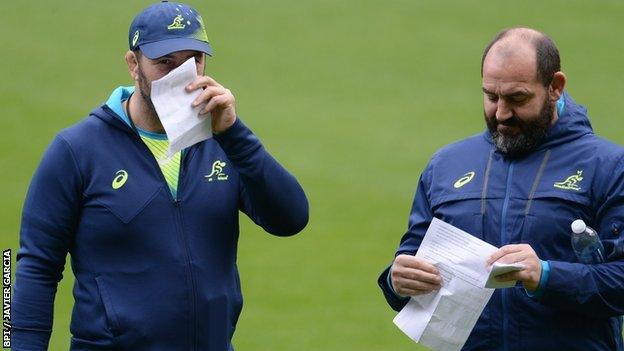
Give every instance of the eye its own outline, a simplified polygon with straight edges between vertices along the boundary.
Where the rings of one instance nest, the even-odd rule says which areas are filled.
[[[496,102],[498,100],[498,96],[494,94],[486,94],[489,101],[494,102]]]
[[[173,62],[169,59],[162,59],[158,61],[158,64],[163,65],[169,65]]]
[[[527,96],[525,95],[515,95],[510,97],[510,100],[515,103],[522,103],[526,101],[527,100]]]

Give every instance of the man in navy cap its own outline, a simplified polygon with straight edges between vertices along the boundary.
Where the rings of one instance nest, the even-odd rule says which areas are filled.
[[[195,10],[183,4],[164,2],[146,8],[132,22],[129,33],[129,51],[124,55],[135,86],[116,88],[106,102],[81,122],[60,132],[48,148],[32,180],[24,206],[14,294],[12,350],[47,350],[53,319],[53,305],[57,284],[61,278],[67,252],[71,255],[71,266],[76,279],[73,292],[75,300],[71,325],[71,350],[232,350],[231,340],[242,306],[240,283],[236,263],[239,209],[267,231],[278,236],[292,235],[304,229],[308,219],[308,201],[297,180],[271,157],[257,138],[237,117],[233,94],[211,77],[203,75],[206,55],[212,55],[202,18]],[[201,114],[211,119],[214,138],[198,143],[159,163],[170,144],[151,98],[151,84],[191,58],[195,60],[198,76],[186,89],[190,92],[202,89],[192,105],[201,107]]]

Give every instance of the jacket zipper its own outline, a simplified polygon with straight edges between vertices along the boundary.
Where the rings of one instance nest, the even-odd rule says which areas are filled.
[[[511,188],[514,165],[513,161],[511,161],[508,170],[506,188],[504,201],[501,216],[501,226],[500,243],[501,247],[507,243],[506,226],[506,220]],[[507,293],[509,289],[502,289],[501,298],[502,306],[503,328],[503,350],[506,351],[508,350],[508,345],[507,340],[508,332],[507,309]]]
[[[176,190],[176,198],[174,199],[169,189],[164,176],[161,171],[162,178],[170,195],[173,200],[173,204],[175,208],[176,221],[178,232],[182,240],[185,252],[185,262],[187,269],[187,281],[191,287],[190,298],[190,312],[189,321],[190,319],[189,338],[190,350],[195,351],[197,348],[197,330],[196,332],[197,325],[196,298],[197,289],[192,266],[190,248],[189,242],[184,230],[180,195],[183,183],[184,175],[183,165],[188,152],[183,150],[181,156],[178,177],[178,187]]]
[[[175,209],[176,228],[183,243],[185,254],[185,261],[187,272],[187,282],[191,288],[190,299],[190,315],[189,342],[192,351],[197,350],[196,341],[196,329],[197,325],[196,316],[196,286],[191,263],[190,247],[186,236],[184,232],[181,207],[180,192],[183,182],[183,167],[185,158],[190,150],[182,151],[178,178],[178,189],[176,189],[176,197],[174,198],[170,191],[169,186],[156,159],[145,143],[141,139],[137,131],[135,137],[142,146],[144,151],[148,153],[153,165],[155,165],[162,183],[163,183]]]
[[[189,341],[191,346],[191,350],[196,350],[196,329],[197,325],[196,316],[196,292],[197,290],[191,262],[190,248],[187,237],[184,232],[183,225],[181,205],[181,201],[177,199],[174,202],[176,218],[176,221],[178,232],[182,240],[185,252],[185,260],[187,271],[187,281],[191,287],[190,300],[190,316]]]

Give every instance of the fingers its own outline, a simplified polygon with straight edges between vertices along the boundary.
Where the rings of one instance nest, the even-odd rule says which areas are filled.
[[[491,255],[487,260],[486,265],[488,266],[499,260],[507,255],[508,255],[520,252],[528,245],[524,244],[512,244],[510,245],[506,245],[502,247]],[[514,261],[505,260],[504,263],[513,263]]]
[[[402,287],[394,290],[400,295],[403,296],[415,296],[425,294],[430,292],[431,291],[420,290],[416,290],[405,288]]]
[[[437,268],[426,261],[410,255],[399,255],[395,260],[391,272],[391,280],[393,287],[398,294],[405,296],[412,296],[426,293],[440,289],[442,283],[442,279]]]
[[[430,273],[420,270],[416,269],[404,268],[397,268],[392,271],[393,278],[401,279],[400,278],[410,281],[417,281],[434,285],[441,285],[442,281],[441,277],[438,275]]]
[[[441,278],[434,276],[427,279],[429,280],[425,280],[406,278],[404,275],[395,273],[393,269],[392,273],[391,280],[394,290],[401,295],[406,296],[411,296],[428,293],[429,292],[440,289],[442,280]]]
[[[435,274],[439,274],[439,270],[435,266],[424,260],[411,255],[401,254],[396,257],[395,260],[394,265],[407,268],[418,269],[430,273]]]
[[[433,291],[439,290],[439,288],[433,289],[414,289],[403,286],[398,286],[400,287],[395,287],[395,292],[402,296],[414,296],[421,295],[429,293]]]
[[[495,277],[496,281],[518,281],[522,282],[525,288],[530,291],[536,289],[541,276],[541,261],[530,245],[526,244],[517,244],[515,245],[508,245],[504,246],[496,252],[488,259],[487,264],[490,265],[497,261],[503,263],[519,263],[524,265],[524,269],[518,271],[506,273]]]
[[[213,97],[224,94],[226,93],[226,89],[222,87],[210,86],[211,87],[206,87],[197,98],[193,101],[192,106],[195,107],[207,102]]]
[[[512,272],[499,275],[495,277],[496,281],[502,282],[506,281],[510,281],[523,280],[519,278],[520,272],[521,271],[515,271],[517,272]]]
[[[193,91],[197,89],[207,87],[209,86],[222,87],[217,81],[212,78],[208,76],[199,76],[195,78],[195,80],[186,87],[186,91],[189,92]]]
[[[525,268],[524,270],[506,273],[495,277],[496,281],[513,281],[528,282],[532,282],[536,273],[535,269],[529,268]]]
[[[216,108],[224,108],[228,106],[233,105],[235,100],[233,95],[230,90],[225,88],[221,86],[207,86],[197,98],[193,101],[192,106],[196,107],[204,104],[205,106],[200,110],[200,114],[205,114],[211,111]]]
[[[225,93],[210,98],[208,102],[204,108],[200,112],[200,114],[205,114],[210,112],[217,108],[221,109],[225,108],[234,104],[234,97],[229,90],[225,89]]]

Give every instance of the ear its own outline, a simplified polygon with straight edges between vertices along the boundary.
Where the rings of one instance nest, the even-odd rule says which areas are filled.
[[[564,73],[558,70],[553,76],[552,82],[549,87],[549,97],[552,102],[556,102],[560,98],[563,93],[567,80],[567,79]]]
[[[139,79],[139,75],[138,70],[139,70],[138,63],[138,58],[134,52],[132,51],[127,51],[124,57],[125,60],[127,64],[129,73],[133,80],[136,81]]]

